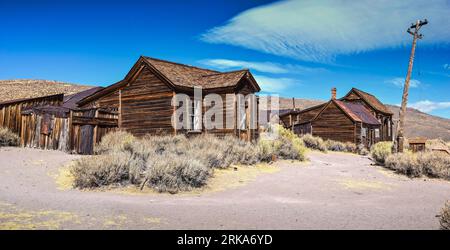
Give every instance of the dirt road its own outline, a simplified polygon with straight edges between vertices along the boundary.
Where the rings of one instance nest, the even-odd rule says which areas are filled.
[[[126,229],[438,229],[439,225],[436,216],[446,199],[450,199],[450,182],[430,179],[411,179],[395,174],[380,167],[370,165],[371,161],[366,157],[340,153],[309,153],[310,164],[276,163],[280,170],[259,175],[256,179],[243,185],[222,191],[179,195],[154,194],[136,195],[113,192],[100,192],[59,189],[54,177],[62,165],[80,156],[69,155],[61,152],[18,148],[0,148],[0,229],[113,229],[117,228]]]

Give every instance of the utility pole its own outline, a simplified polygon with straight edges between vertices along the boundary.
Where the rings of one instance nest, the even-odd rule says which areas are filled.
[[[396,145],[396,152],[403,152],[404,134],[404,122],[406,111],[410,81],[413,65],[415,50],[417,42],[417,39],[422,39],[423,35],[419,33],[420,28],[424,25],[428,24],[427,18],[423,21],[417,20],[415,24],[411,24],[410,28],[406,31],[413,36],[413,42],[409,62],[408,70],[407,75],[405,81],[400,112],[399,115],[399,122]]]

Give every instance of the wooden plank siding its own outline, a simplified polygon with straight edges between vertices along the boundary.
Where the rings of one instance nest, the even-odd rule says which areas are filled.
[[[320,138],[344,142],[350,142],[355,143],[355,123],[347,116],[332,102],[322,111],[321,115],[311,122],[312,128],[312,135],[322,137]]]
[[[120,87],[112,93],[99,98],[93,102],[85,104],[83,107],[91,107],[106,108],[115,107],[119,112],[119,127],[139,137],[148,134],[185,134],[190,135],[190,129],[181,129],[175,130],[171,123],[172,115],[178,107],[172,107],[172,99],[176,93],[181,93],[186,94],[193,101],[193,93],[182,92],[178,92],[169,86],[147,67],[143,67],[134,78],[132,82]],[[227,103],[226,96],[231,94],[234,95],[238,93],[245,95],[252,93],[252,91],[244,81],[238,91],[225,91],[216,93],[222,98],[223,112],[223,128],[207,130],[203,126],[202,133],[209,133],[217,136],[234,135],[245,138],[252,141],[258,137],[258,130],[256,129],[239,131],[236,127],[236,97],[231,103]],[[226,122],[231,119],[234,119],[234,127],[230,129],[226,129]],[[202,118],[211,107],[206,107],[202,100]],[[234,110],[231,114],[227,114],[227,108]],[[203,101],[205,96],[201,96]],[[203,92],[204,95],[209,92]]]
[[[39,98],[25,99],[19,101],[6,104],[0,106],[0,127],[4,127],[10,129],[13,133],[19,134],[21,130],[22,121],[22,117],[21,112],[25,109],[30,107],[48,105],[60,105],[63,100],[63,95],[56,95],[52,96],[44,97]]]
[[[134,81],[121,89],[121,111],[121,128],[137,136],[142,136],[146,134],[168,134],[173,133],[171,118],[173,110],[171,103],[174,91],[158,78],[148,69],[144,68]]]

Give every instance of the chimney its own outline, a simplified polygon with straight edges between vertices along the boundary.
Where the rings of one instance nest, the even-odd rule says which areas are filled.
[[[293,110],[296,110],[295,103],[295,99],[293,96],[292,100]]]
[[[331,90],[331,99],[334,100],[336,99],[336,93],[337,91],[335,87],[334,86]]]

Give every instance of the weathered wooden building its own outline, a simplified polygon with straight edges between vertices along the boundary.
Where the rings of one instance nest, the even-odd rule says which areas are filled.
[[[257,104],[248,99],[241,99],[238,94],[245,96],[260,91],[259,86],[249,71],[245,70],[226,72],[220,72],[147,57],[140,57],[123,80],[105,88],[97,87],[76,94],[65,96],[63,94],[34,98],[15,100],[0,103],[0,126],[8,128],[20,136],[20,142],[22,146],[46,149],[56,149],[74,153],[89,154],[93,153],[94,147],[106,133],[119,129],[125,130],[137,136],[142,136],[146,134],[166,134],[173,135],[181,133],[189,135],[194,134],[210,133],[220,136],[231,134],[246,140],[255,140],[258,136],[258,118],[253,116],[258,113]],[[190,123],[189,127],[177,128],[172,120],[173,114],[181,104],[173,102],[173,97],[177,94],[183,94],[189,102],[188,113]],[[223,115],[222,126],[211,128],[203,127],[203,116],[208,110],[219,107],[218,115]],[[204,99],[209,93],[221,97],[222,107],[214,102],[208,102]],[[194,89],[202,88],[201,98],[194,98]],[[238,106],[244,106],[238,112]],[[256,122],[255,126],[250,126],[252,122]],[[231,122],[232,126],[226,126]]]
[[[103,135],[117,128],[118,124],[117,114],[114,110],[95,108],[82,109],[78,107],[77,102],[86,97],[104,88],[102,87],[96,87],[71,95],[64,96],[63,102],[59,105],[39,105],[26,108],[22,112],[22,122],[20,134],[20,141],[22,146],[46,149],[54,149],[83,154],[89,154],[93,152],[94,144],[99,142]]]
[[[307,133],[327,139],[358,144],[363,144],[369,147],[373,144],[379,141],[388,141],[392,140],[392,114],[387,107],[378,100],[375,96],[355,88],[353,88],[342,98],[336,100],[336,89],[333,87],[331,100],[325,103],[301,110],[292,110],[280,115],[280,121],[285,127],[293,130],[297,134],[302,135]]]
[[[80,108],[86,109],[90,108],[113,109],[118,112],[118,127],[137,136],[148,134],[169,134],[173,135],[181,133],[186,134],[210,133],[221,136],[231,134],[246,140],[255,140],[258,136],[258,130],[249,126],[250,121],[249,117],[252,112],[258,113],[257,105],[252,105],[248,102],[243,113],[239,114],[236,109],[238,102],[237,94],[247,95],[259,92],[260,88],[250,72],[246,70],[242,70],[227,72],[220,72],[147,57],[140,57],[123,80],[107,87],[85,98],[78,103]],[[201,117],[214,105],[206,106],[204,100],[207,94],[216,94],[220,96],[223,102],[223,124],[222,128],[207,129],[203,126]],[[172,105],[172,98],[177,94],[184,94],[191,100],[190,113],[192,117],[191,127],[177,128],[172,121],[172,117],[179,105]],[[194,87],[202,87],[202,99],[194,99]],[[228,120],[235,124],[230,128],[225,126]],[[244,123],[238,124],[238,114],[243,116],[239,120]],[[200,119],[193,117],[200,114]],[[227,113],[227,108],[233,111]],[[230,95],[235,96],[230,99]]]
[[[41,106],[45,105],[58,106],[63,103],[64,95],[62,94],[52,95],[32,98],[28,98],[5,101],[0,103],[0,127],[4,127],[10,129],[13,133],[19,134],[21,129],[22,121],[22,111],[27,109],[31,107]]]

